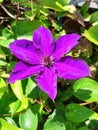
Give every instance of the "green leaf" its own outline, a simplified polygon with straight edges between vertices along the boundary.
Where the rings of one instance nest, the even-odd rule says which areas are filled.
[[[22,101],[18,100],[14,101],[13,102],[9,104],[10,111],[12,114],[20,112],[24,110],[25,109],[27,109],[28,105],[28,99],[27,98],[23,98],[23,100]]]
[[[65,111],[65,107],[63,103],[64,102],[62,102],[58,100],[58,101],[55,102],[55,106],[57,110],[58,109],[64,111]]]
[[[28,81],[26,85],[25,94],[27,96],[30,94],[37,85],[36,84],[33,80],[32,78],[28,78]]]
[[[12,70],[16,64],[18,62],[14,61],[10,61],[9,65],[8,63],[9,67],[9,72],[12,71]]]
[[[1,78],[0,79],[0,99],[6,90],[6,85],[5,81]]]
[[[34,77],[31,77],[27,79],[22,81],[22,84],[24,87],[25,96],[32,99],[36,99],[39,98],[41,90],[39,89],[34,81]],[[42,96],[42,95],[41,94],[41,96]]]
[[[19,100],[22,101],[24,97],[22,87],[21,81],[19,81],[21,80],[17,81],[13,84],[11,84],[11,87],[14,93]]]
[[[5,118],[9,124],[10,123],[12,125],[16,126],[17,128],[17,125],[14,120],[10,117],[5,117]]]
[[[2,59],[0,59],[0,66],[6,66],[7,64],[7,62]]]
[[[98,83],[95,81],[91,79],[87,78],[82,78],[84,79],[79,79],[78,82],[77,80],[73,86],[73,92],[74,96],[81,100],[88,102],[98,102]]]
[[[76,130],[76,125],[72,124],[72,122],[67,121],[65,122],[66,130]]]
[[[97,45],[98,45],[98,25],[97,25],[90,27],[87,31],[86,29],[83,35],[90,41]]]
[[[62,7],[66,5],[67,5],[67,1],[65,0],[52,0],[50,3],[50,0],[40,0],[40,2],[45,8],[49,8],[57,11],[65,11],[63,9],[58,6],[59,5]]]
[[[87,2],[86,1],[80,9],[80,13],[83,14],[84,17],[87,12],[89,8],[89,3]]]
[[[7,37],[5,38],[10,38],[11,35],[13,35],[13,33],[11,29],[5,28],[4,28],[2,32],[2,36]]]
[[[18,108],[16,112],[19,112],[25,109],[27,109],[29,104],[28,105],[29,101],[28,103],[28,98],[25,98],[25,96],[22,100],[22,101],[19,108]]]
[[[5,113],[9,111],[9,102],[11,102],[11,98],[13,101],[14,99],[13,95],[8,93],[8,92],[5,91],[5,92],[2,96],[0,100],[0,114],[3,115],[1,114]]]
[[[52,21],[52,25],[57,31],[60,31],[63,28],[57,24],[56,21]],[[62,32],[60,32],[61,33],[63,32],[64,33],[63,31],[65,30],[63,30]],[[61,34],[60,35],[61,35]]]
[[[71,95],[72,97],[72,92],[69,88],[68,90],[61,92],[59,92],[59,96],[58,94],[60,100],[63,101],[68,101],[66,100],[70,99]]]
[[[41,21],[35,20],[33,21],[22,21],[14,22],[11,26],[12,28],[11,29],[5,28],[4,28],[2,32],[2,36],[0,36],[0,45],[4,46],[2,47],[7,47],[8,49],[9,44],[15,40],[16,39],[25,38],[29,40],[32,40],[32,34],[34,30],[38,28],[38,25],[39,27],[41,23],[39,22]]]
[[[33,99],[31,100],[39,98],[40,94],[38,93],[42,90],[39,89],[34,81],[34,77],[30,77],[25,80],[20,81],[22,82],[23,90],[23,91],[26,97]]]
[[[78,129],[79,130],[88,130],[87,126],[83,126]]]
[[[55,41],[56,40],[59,39],[57,38],[66,34],[64,30],[60,31],[59,33],[55,33],[54,36]]]
[[[65,121],[64,113],[60,110],[54,110],[54,111],[49,117],[44,126],[44,130],[66,130],[64,123]]]
[[[4,119],[0,118],[0,130],[23,130],[15,126],[10,124],[6,121]]]
[[[67,106],[65,112],[65,114],[68,120],[69,120],[75,123],[79,123],[84,121],[90,118],[94,113],[93,111],[83,106],[78,105],[78,104],[73,103],[68,105]]]
[[[89,125],[88,123],[90,130],[98,130],[98,120],[90,120]]]
[[[36,113],[37,113],[39,123],[43,121],[42,115],[44,112],[43,107],[44,109],[44,105],[42,104],[35,104],[33,105],[32,106],[32,110]]]
[[[5,58],[6,56],[1,46],[0,47],[0,58],[6,59]]]
[[[29,7],[30,9],[31,5],[31,1],[25,0],[19,0],[21,1],[17,0],[11,0],[11,1],[13,4],[17,2],[18,3],[19,1],[20,6],[25,7]]]
[[[21,101],[19,100],[17,100],[13,102],[9,105],[10,109],[10,112],[13,114],[18,110],[21,104]]]
[[[14,38],[6,39],[4,36],[0,41],[0,45],[4,47],[8,48],[9,44],[15,40]]]
[[[14,33],[15,34],[17,39],[24,38],[29,39],[27,40],[32,40],[32,35],[34,30],[38,28],[41,24],[39,20],[35,20],[33,21],[20,21],[16,22],[12,25],[12,29]]]
[[[38,118],[36,113],[35,113],[29,108],[24,114],[20,114],[19,117],[19,123],[22,129],[23,128],[25,130],[36,130],[37,128],[38,122]]]
[[[18,112],[22,110],[27,108],[28,106],[28,99],[26,98],[25,97],[23,93],[22,85],[21,81],[17,81],[13,84],[11,84],[11,87],[13,91],[16,96],[21,102],[21,104],[18,110],[17,109]],[[18,105],[17,103],[16,105]]]
[[[98,11],[97,11],[93,13],[92,13],[90,17],[90,22],[94,22],[98,21]]]
[[[4,2],[2,1],[4,0],[0,0],[0,3]]]
[[[0,45],[4,47],[7,47],[8,49],[9,44],[15,40],[15,37],[11,29],[5,28],[4,28],[2,32],[2,36],[0,36]]]

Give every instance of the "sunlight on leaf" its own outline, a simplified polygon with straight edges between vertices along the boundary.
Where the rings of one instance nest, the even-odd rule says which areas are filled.
[[[19,100],[22,101],[24,97],[22,87],[21,81],[17,81],[13,84],[11,84],[11,87],[14,93]]]
[[[36,130],[37,129],[38,119],[37,115],[33,112],[34,111],[29,108],[25,113],[21,114],[20,113],[19,119],[19,123],[22,129],[23,128],[25,130]]]
[[[23,130],[15,126],[10,124],[6,121],[4,119],[0,118],[0,130]]]
[[[91,27],[87,30],[86,29],[83,35],[89,40],[93,43],[97,45],[98,45],[98,25]]]
[[[90,102],[98,102],[98,83],[95,81],[91,79],[87,78],[82,78],[84,79],[81,79],[75,82],[75,84],[73,86],[73,92],[74,96],[83,101]]]

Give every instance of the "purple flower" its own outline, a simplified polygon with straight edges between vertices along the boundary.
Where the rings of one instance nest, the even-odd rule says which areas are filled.
[[[61,77],[59,78],[69,79],[74,80],[72,79],[77,79],[82,78],[86,76],[90,75],[90,71],[88,66],[85,61],[84,61],[80,59],[73,59],[73,58],[69,56],[65,56],[64,58],[64,54],[68,53],[72,48],[78,44],[78,40],[80,37],[79,35],[74,33],[61,36],[55,42],[54,40],[50,31],[50,30],[41,26],[36,30],[34,31],[33,36],[33,40],[31,41],[25,39],[17,40],[10,44],[9,47],[10,50],[16,57],[20,59],[21,60],[17,63],[12,72],[9,79],[9,83],[12,83],[16,81],[17,80],[21,80],[33,75],[34,74],[36,74],[35,80],[37,83],[40,89],[49,95],[49,97],[53,100],[55,99],[57,92],[57,76]]]

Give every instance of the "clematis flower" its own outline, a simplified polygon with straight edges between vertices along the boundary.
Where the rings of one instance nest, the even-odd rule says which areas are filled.
[[[64,54],[68,53],[70,50],[78,44],[78,41],[80,37],[80,35],[74,33],[70,34],[67,34],[58,38],[57,41],[54,41],[53,37],[50,30],[41,26],[36,30],[34,31],[32,41],[27,40],[25,39],[17,40],[11,43],[9,46],[10,51],[20,60],[16,65],[13,70],[11,74],[8,82],[11,83],[13,83],[18,80],[22,80],[26,78],[35,74],[36,75],[35,80],[37,84],[41,90],[48,94],[51,99],[54,100],[57,94],[57,77],[68,79],[72,80],[82,78],[90,75],[90,71],[88,66],[86,62],[80,59],[73,59],[72,57],[68,56],[64,56]]]

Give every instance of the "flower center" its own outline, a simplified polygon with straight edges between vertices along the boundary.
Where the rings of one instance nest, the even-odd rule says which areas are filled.
[[[45,56],[44,58],[43,56],[43,64],[46,66],[51,66],[53,63],[53,58],[49,56]]]

